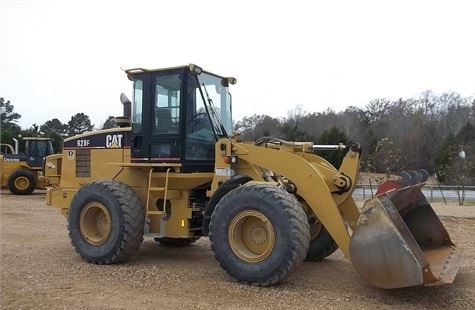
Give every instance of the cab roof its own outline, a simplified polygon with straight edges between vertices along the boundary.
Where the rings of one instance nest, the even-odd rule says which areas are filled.
[[[203,72],[224,79],[228,80],[230,84],[235,84],[237,80],[233,77],[227,77],[203,70],[201,67],[191,63],[187,65],[185,65],[172,67],[158,68],[153,69],[141,68],[133,68],[124,70],[126,73],[129,79],[131,79],[133,75],[147,72],[149,73],[154,72],[158,72],[171,70],[182,69],[187,69],[191,72],[193,72],[197,74],[201,74]]]

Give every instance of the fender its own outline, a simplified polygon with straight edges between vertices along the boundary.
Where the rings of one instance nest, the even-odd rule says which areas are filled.
[[[244,184],[254,179],[250,177],[245,175],[235,175],[218,187],[214,194],[210,198],[206,206],[203,218],[202,229],[202,233],[205,237],[209,235],[209,225],[211,218],[211,216],[216,206],[219,202],[227,193],[243,184]]]

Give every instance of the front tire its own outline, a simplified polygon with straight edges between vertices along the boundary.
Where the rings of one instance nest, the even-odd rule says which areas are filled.
[[[124,261],[134,254],[139,248],[143,240],[145,217],[141,203],[135,192],[128,185],[115,181],[96,181],[85,185],[79,189],[73,198],[69,209],[68,220],[69,236],[74,247],[81,257],[90,263],[101,264],[110,264]]]
[[[225,195],[217,205],[211,217],[209,238],[214,255],[220,266],[232,277],[237,281],[260,286],[272,285],[288,277],[303,261],[307,253],[310,235],[308,221],[305,213],[296,199],[285,191],[273,185],[267,184],[253,184],[238,187]]]
[[[13,172],[8,178],[7,182],[9,190],[12,194],[17,195],[30,195],[35,190],[36,186],[36,177],[30,171],[21,169]]]

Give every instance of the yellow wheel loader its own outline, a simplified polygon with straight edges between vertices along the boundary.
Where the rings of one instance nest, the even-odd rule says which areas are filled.
[[[86,261],[97,264],[110,264],[124,261],[138,250],[144,237],[152,238],[164,246],[186,246],[205,236],[209,237],[213,254],[220,266],[236,281],[261,286],[271,285],[286,279],[304,260],[315,261],[324,259],[339,248],[350,261],[357,273],[368,282],[378,287],[390,288],[451,283],[457,272],[459,256],[445,229],[420,190],[426,179],[421,171],[413,171],[414,176],[389,185],[374,198],[366,202],[360,212],[352,197],[360,164],[361,148],[358,144],[321,146],[308,142],[292,142],[273,137],[263,137],[253,142],[241,142],[237,135],[230,135],[232,128],[230,87],[237,79],[217,75],[192,64],[184,66],[152,70],[139,68],[124,71],[133,84],[133,101],[121,95],[125,115],[117,118],[117,128],[92,132],[65,139],[62,154],[47,156],[44,165],[44,177],[51,187],[47,190],[47,204],[60,209],[68,221],[69,236],[76,251]],[[317,148],[346,149],[346,155],[340,167],[336,168],[313,152]]]
[[[26,137],[22,139],[25,144],[25,152],[19,153],[19,141],[14,138],[15,147],[9,144],[1,144],[0,165],[0,179],[2,188],[8,188],[11,193],[17,195],[30,195],[36,188],[41,189],[45,189],[45,185],[42,178],[42,166],[44,157],[53,154],[53,147],[51,138],[31,137]]]

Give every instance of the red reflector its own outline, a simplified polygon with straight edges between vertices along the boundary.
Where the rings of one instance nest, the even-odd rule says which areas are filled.
[[[238,157],[236,156],[225,156],[224,158],[224,162],[227,164],[233,164],[238,162]]]

